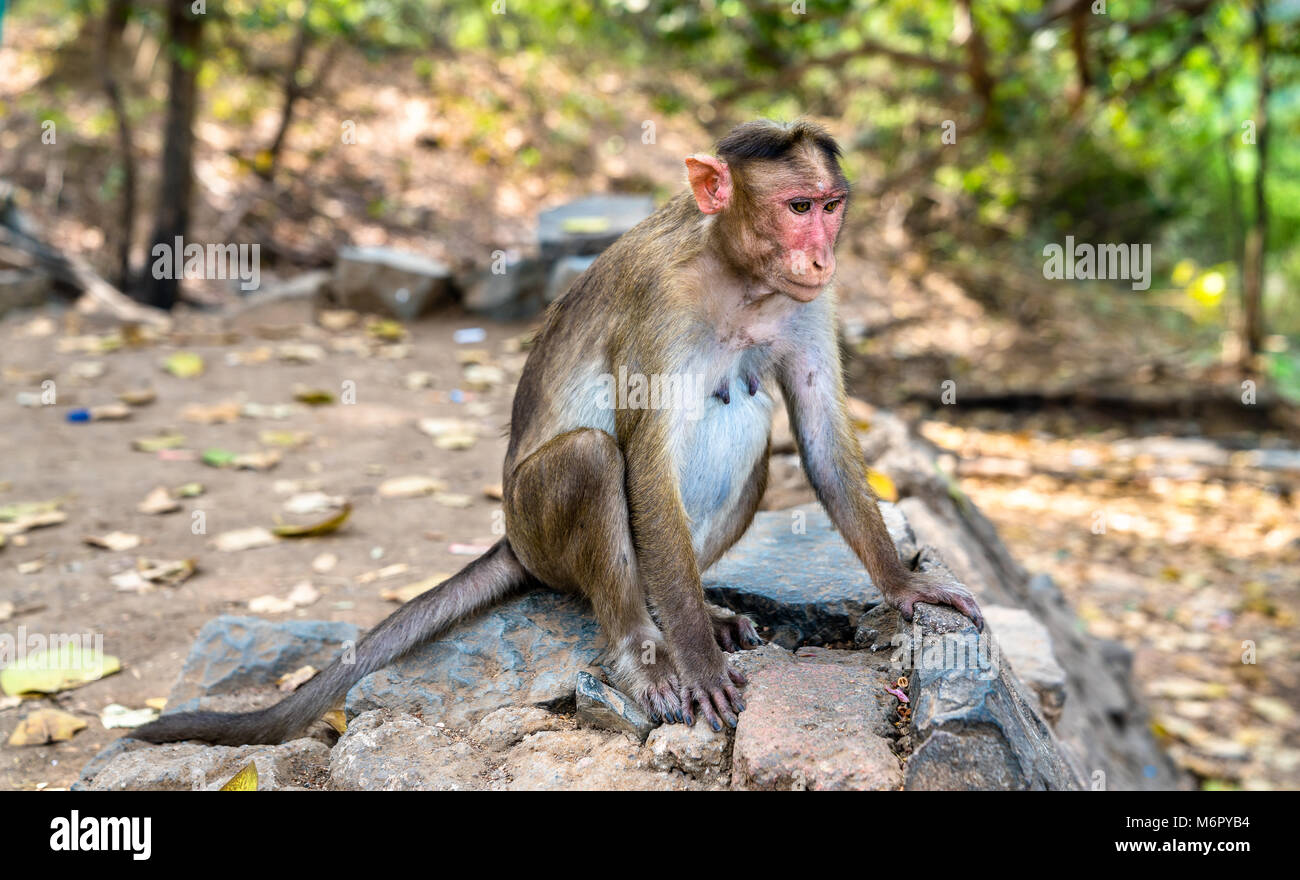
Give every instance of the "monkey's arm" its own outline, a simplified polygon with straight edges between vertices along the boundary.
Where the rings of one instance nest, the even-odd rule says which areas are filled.
[[[745,676],[730,668],[714,637],[713,622],[706,603],[686,511],[681,498],[670,445],[671,416],[663,410],[620,410],[616,414],[617,437],[623,452],[629,519],[641,582],[665,632],[672,663],[676,668],[688,723],[693,723],[694,704],[715,729],[720,729],[719,716],[733,727],[744,704],[735,686],[745,684]]]
[[[778,376],[806,474],[818,498],[842,536],[858,556],[887,601],[910,621],[915,601],[953,605],[982,628],[983,618],[972,594],[945,572],[914,573],[903,567],[868,482],[866,465],[848,416],[836,341],[832,331],[818,344],[796,347],[781,363]]]

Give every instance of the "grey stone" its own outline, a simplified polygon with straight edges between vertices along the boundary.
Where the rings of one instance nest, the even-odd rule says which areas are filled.
[[[551,270],[545,293],[545,299],[547,303],[553,302],[567,292],[575,281],[594,263],[596,256],[568,256],[562,258],[554,264]]]
[[[377,708],[404,712],[457,727],[470,726],[491,711],[507,706],[532,705],[558,709],[573,706],[575,676],[579,671],[590,670],[602,645],[598,627],[585,601],[546,590],[535,590],[510,600],[464,622],[387,667],[361,680],[346,696],[346,711],[349,718]]]
[[[168,711],[176,711],[194,708],[188,702],[202,696],[230,693],[240,688],[273,685],[279,676],[309,664],[323,669],[338,655],[346,642],[356,643],[361,630],[351,623],[304,620],[270,622],[259,618],[224,615],[206,623],[200,631],[168,699]]]
[[[258,791],[290,790],[323,787],[331,751],[316,739],[303,738],[281,744],[231,747],[189,743],[150,745],[135,740],[121,739],[105,750],[84,769],[74,789],[99,791],[184,790],[218,790],[252,761],[258,770]]]
[[[1036,695],[1043,715],[1050,723],[1059,719],[1066,699],[1066,674],[1054,656],[1050,634],[1044,625],[1025,609],[990,605],[983,608],[985,618],[1001,649],[1001,657],[1007,661],[1023,683],[1027,684]]]
[[[646,751],[625,734],[585,729],[540,732],[530,735],[508,752],[505,761],[494,773],[493,790],[697,790],[708,786],[679,773],[664,773],[649,769]]]
[[[656,725],[633,700],[611,686],[605,684],[589,673],[581,671],[576,675],[575,697],[578,720],[586,726],[626,733],[643,743]]]
[[[335,306],[366,312],[383,314],[403,320],[412,320],[451,300],[452,284],[450,270],[440,262],[418,255],[387,248],[366,248],[344,247],[340,251],[329,293]]]
[[[812,503],[786,511],[759,512],[747,534],[702,577],[708,598],[751,617],[761,627],[771,628],[761,635],[787,648],[802,644],[822,644],[851,640],[862,612],[884,600],[860,562],[836,531],[820,506]],[[906,522],[892,504],[880,504],[893,539],[906,553],[915,545]]]
[[[46,275],[19,269],[0,269],[0,317],[12,310],[42,305],[47,299],[52,289],[52,280]]]
[[[543,258],[549,263],[566,256],[598,254],[638,223],[654,212],[654,201],[649,195],[599,194],[578,199],[539,214],[538,221],[538,239]]]
[[[336,790],[422,790],[443,791],[480,789],[487,785],[488,764],[470,742],[404,713],[389,718],[384,712],[372,711],[364,714],[349,723],[348,730],[335,746],[329,757],[329,788]]]
[[[905,787],[910,790],[1081,790],[1082,774],[1066,754],[1007,663],[1002,663],[996,641],[989,633],[980,634],[969,619],[949,607],[916,604],[912,631],[920,636],[907,647],[912,663],[909,692],[912,697],[914,749],[907,763]]]
[[[461,292],[462,304],[467,310],[498,320],[513,320],[530,317],[542,311],[545,306],[550,263],[538,257],[507,254],[499,264],[458,276],[457,285]]]

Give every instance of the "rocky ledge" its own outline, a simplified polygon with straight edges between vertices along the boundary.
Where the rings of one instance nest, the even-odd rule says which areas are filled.
[[[216,789],[250,761],[257,765],[261,789],[810,789],[817,790],[1175,788],[1184,784],[1147,731],[1143,710],[1131,687],[1121,649],[1084,636],[1050,580],[1029,577],[1010,557],[985,519],[937,476],[932,449],[882,414],[864,446],[870,459],[883,463],[905,496],[899,505],[881,504],[902,559],[915,568],[947,564],[980,597],[989,624],[982,634],[953,609],[920,605],[911,624],[890,609],[816,504],[760,513],[748,535],[704,579],[710,600],[752,616],[767,644],[731,657],[750,678],[738,729],[715,732],[703,724],[657,726],[608,682],[602,663],[603,641],[588,606],[574,598],[540,590],[513,598],[358,683],[345,698],[346,731],[340,736],[323,724],[303,738],[277,746],[213,747],[190,743],[155,746],[122,739],[100,753],[84,768],[77,789]],[[219,617],[203,628],[169,698],[169,708],[257,708],[278,699],[274,680],[307,664],[321,668],[359,634],[351,625],[308,621],[277,623],[246,617]]]

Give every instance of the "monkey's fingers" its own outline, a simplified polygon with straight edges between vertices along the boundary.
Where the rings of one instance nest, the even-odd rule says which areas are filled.
[[[748,682],[747,676],[742,672],[728,665],[727,669],[728,675],[732,682],[736,685],[742,687],[746,686]]]
[[[676,680],[672,677],[646,689],[641,696],[641,702],[648,709],[655,720],[661,720],[665,723],[683,722],[684,716],[681,700],[678,693],[679,686]]]

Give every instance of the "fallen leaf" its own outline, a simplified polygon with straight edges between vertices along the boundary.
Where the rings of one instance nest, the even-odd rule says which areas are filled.
[[[277,357],[282,361],[292,363],[315,363],[324,359],[325,351],[321,346],[309,343],[291,343],[281,344],[276,351]]]
[[[36,559],[21,563],[16,566],[18,573],[26,575],[38,572],[47,565],[47,560],[43,558]]]
[[[333,496],[317,491],[297,494],[284,501],[283,508],[287,513],[303,515],[321,512],[340,508],[347,502],[343,496]]]
[[[150,437],[139,438],[132,441],[132,446],[135,450],[150,453],[168,449],[175,449],[183,446],[185,442],[185,437],[179,433],[168,432],[163,434]]]
[[[188,482],[177,487],[173,491],[174,495],[179,498],[197,497],[203,494],[205,490],[203,484],[196,482]]]
[[[473,497],[467,494],[449,493],[436,493],[433,498],[434,502],[446,507],[455,508],[466,508],[471,506],[473,502]]]
[[[169,490],[163,486],[158,486],[153,489],[142,502],[137,505],[137,511],[147,515],[159,515],[178,511],[181,507],[179,501],[174,498]]]
[[[250,761],[248,765],[223,785],[219,791],[256,791],[258,787],[258,775],[255,763]]]
[[[280,676],[277,680],[278,689],[282,692],[288,693],[296,690],[320,672],[315,666],[305,665],[294,671]]]
[[[313,437],[309,432],[301,431],[261,431],[259,435],[259,442],[267,446],[290,448],[296,448],[308,444]]]
[[[899,496],[898,491],[892,479],[882,472],[868,468],[868,483],[878,498],[891,503],[897,502]]]
[[[383,341],[394,342],[401,341],[406,335],[406,329],[400,322],[389,319],[371,319],[366,326],[366,331],[372,338]]]
[[[32,529],[46,527],[59,524],[67,520],[67,514],[61,511],[54,510],[30,515],[11,522],[0,523],[0,537],[16,536]],[[15,545],[19,543],[16,538]]]
[[[117,396],[120,401],[128,405],[137,407],[149,405],[156,400],[157,394],[155,389],[149,387],[147,388],[128,389],[117,394]]]
[[[337,310],[323,310],[317,313],[316,318],[318,323],[326,329],[335,332],[344,330],[356,324],[360,317],[359,313],[352,310],[341,309]]]
[[[389,588],[381,591],[380,597],[385,600],[403,603],[407,602],[448,580],[453,575],[447,574],[437,574],[427,578],[395,588]]]
[[[157,585],[172,587],[179,585],[193,575],[197,569],[197,559],[163,560],[140,557],[136,559],[136,568],[111,576],[110,583],[120,591],[135,592],[147,592]]]
[[[114,702],[105,707],[100,714],[100,721],[104,728],[109,729],[123,728],[130,729],[139,727],[156,719],[159,715],[159,710],[152,708],[132,709]]]
[[[377,570],[369,571],[357,576],[355,580],[358,585],[364,585],[380,579],[384,579],[405,573],[410,570],[410,565],[406,563],[396,563]]]
[[[346,521],[351,512],[352,508],[350,503],[345,502],[339,513],[329,518],[314,524],[300,526],[280,524],[274,528],[274,534],[281,537],[295,538],[320,536],[334,532]]]
[[[311,565],[312,570],[319,574],[324,574],[333,570],[338,562],[338,556],[332,553],[326,553],[318,555],[312,562]]]
[[[327,390],[311,388],[299,385],[294,387],[293,391],[294,399],[302,403],[313,406],[318,406],[332,404],[335,400],[333,393]]]
[[[483,487],[483,494],[488,498],[494,500],[503,500],[503,488],[502,484],[491,484]]]
[[[232,552],[258,548],[271,545],[278,541],[276,535],[262,527],[258,526],[224,532],[214,539],[213,544],[219,551]]]
[[[14,614],[16,606],[12,601],[4,600],[0,602],[0,623],[9,620]]]
[[[29,502],[21,502],[0,506],[0,522],[11,522],[20,520],[33,515],[58,510],[62,505],[62,499],[54,499],[49,501]]]
[[[139,535],[117,531],[100,536],[85,536],[83,540],[85,544],[116,552],[126,551],[138,547],[142,540]]]
[[[183,408],[180,413],[180,417],[186,421],[208,425],[238,422],[242,411],[242,405],[237,401],[226,401],[215,405],[207,406],[200,404],[192,404]]]
[[[76,733],[88,726],[87,722],[70,713],[58,709],[43,708],[36,710],[21,720],[8,741],[9,746],[31,746],[71,740]]]
[[[83,647],[81,641],[75,638],[60,644],[56,650],[38,650],[27,654],[0,671],[0,688],[7,694],[14,695],[26,693],[55,693],[77,687],[120,671],[120,662],[117,657],[103,654],[95,649]]]
[[[147,698],[145,701],[146,706],[161,711],[165,709],[169,700],[164,697]]]
[[[184,379],[193,378],[203,373],[204,369],[204,362],[202,357],[195,353],[184,351],[179,351],[168,356],[163,362],[163,369],[177,377]]]
[[[115,421],[128,419],[132,417],[132,411],[127,405],[118,403],[119,404],[107,404],[89,408],[88,413],[91,421]]]
[[[334,709],[325,713],[322,719],[334,729],[340,736],[346,733],[347,727],[346,716],[343,710],[338,709]]]
[[[448,487],[445,481],[434,478],[416,475],[391,478],[385,481],[378,487],[378,495],[385,498],[409,498],[427,495],[442,491]]]

